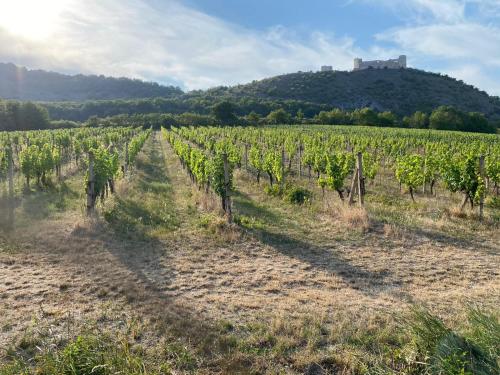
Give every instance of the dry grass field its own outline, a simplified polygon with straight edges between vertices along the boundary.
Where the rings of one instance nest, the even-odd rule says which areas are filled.
[[[0,359],[0,374],[22,373],[30,366],[39,366],[39,373],[60,372],[64,356],[98,352],[109,367],[89,367],[97,373],[276,373],[343,374],[366,373],[418,373],[420,367],[411,362],[413,348],[407,321],[423,307],[457,332],[468,327],[466,315],[478,308],[497,317],[500,304],[500,235],[497,212],[489,211],[483,224],[472,214],[456,215],[460,197],[443,193],[439,197],[418,196],[416,205],[385,177],[368,186],[366,209],[345,207],[332,192],[321,200],[321,190],[306,180],[300,182],[315,192],[315,200],[300,207],[267,195],[248,172],[236,171],[233,204],[237,224],[228,226],[218,214],[218,200],[193,186],[167,142],[157,133],[148,141],[130,178],[120,181],[116,194],[100,207],[98,218],[83,218],[83,190],[79,176],[69,177],[60,187],[27,195],[16,209],[16,228],[0,234]],[[67,374],[84,374],[88,367],[64,369]]]

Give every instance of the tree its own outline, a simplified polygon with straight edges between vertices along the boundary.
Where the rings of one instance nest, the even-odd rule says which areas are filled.
[[[378,123],[378,118],[377,114],[373,109],[369,108],[361,108],[363,109],[358,109],[353,111],[351,115],[353,122],[354,123],[360,125],[377,125]]]
[[[489,133],[496,133],[496,129],[495,126],[491,125],[483,114],[476,112],[469,112],[465,117],[464,126],[460,130],[472,132]]]
[[[42,106],[29,102],[24,103],[13,101],[9,101],[5,102],[0,102],[0,130],[25,130],[46,129],[50,127],[50,121],[48,111]]]
[[[393,113],[389,111],[384,111],[386,112],[382,112],[377,115],[378,119],[378,125],[390,127],[396,125],[397,121],[397,117]]]
[[[405,117],[404,116],[403,123],[405,127],[421,129],[428,128],[429,126],[429,116],[425,113],[421,111],[416,111],[413,115]]]
[[[259,125],[260,119],[260,115],[257,113],[253,111],[246,116],[246,121],[247,119],[248,123],[255,126],[255,125]]]
[[[233,103],[227,101],[223,101],[215,105],[212,110],[214,116],[217,121],[224,125],[233,124],[237,121],[237,117],[235,114],[235,107]]]
[[[303,112],[302,109],[299,109],[296,114],[295,119],[296,117],[296,122],[300,124],[303,122],[304,118],[305,117]]]
[[[291,123],[291,117],[289,113],[287,112],[282,108],[279,109],[274,111],[270,112],[267,117],[267,121],[271,124],[287,124]]]
[[[458,110],[453,107],[449,106],[440,106],[432,112],[429,121],[429,128],[433,129],[444,130],[462,130],[464,126],[464,115]]]

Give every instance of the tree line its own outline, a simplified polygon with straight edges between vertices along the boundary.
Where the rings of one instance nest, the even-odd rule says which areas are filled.
[[[135,126],[139,124],[157,129],[162,127],[183,126],[234,125],[250,126],[286,124],[362,125],[386,127],[396,127],[426,129],[449,130],[472,132],[493,133],[497,131],[498,124],[491,123],[484,115],[478,112],[464,112],[450,106],[441,106],[429,113],[418,111],[409,116],[399,117],[391,111],[379,112],[370,108],[364,108],[352,110],[343,110],[336,108],[325,110],[319,110],[321,106],[313,109],[304,110],[296,103],[290,102],[281,107],[277,101],[271,106],[255,111],[244,112],[239,105],[231,101],[221,101],[200,112],[188,111],[177,113],[167,113],[160,111],[151,113],[133,112],[128,111],[120,114],[97,116],[92,116],[85,121],[80,122],[72,119],[64,119],[50,120],[50,113],[46,105],[29,102],[7,101],[0,101],[0,130],[22,130],[77,127],[83,124],[90,127],[107,126]]]
[[[46,129],[50,128],[50,121],[47,109],[31,102],[5,101],[0,100],[0,131],[23,130],[27,130]]]

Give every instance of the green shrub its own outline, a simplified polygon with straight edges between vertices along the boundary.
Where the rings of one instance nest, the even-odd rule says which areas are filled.
[[[274,185],[265,187],[264,190],[268,195],[276,197],[281,197],[283,193],[283,191],[278,184],[276,184]]]
[[[297,187],[295,186],[288,189],[287,189],[284,195],[284,199],[288,202],[294,204],[298,204],[300,205],[311,201],[312,197],[312,193],[311,191],[301,187]]]
[[[500,373],[500,367],[498,362],[499,354],[498,342],[500,342],[500,325],[496,317],[487,315],[474,309],[470,312],[468,320],[468,328],[462,332],[456,332],[447,327],[440,319],[424,309],[416,308],[410,318],[405,322],[409,331],[411,349],[408,351],[413,354],[406,360],[413,366],[420,369],[422,373],[439,374],[474,374],[491,375]]]

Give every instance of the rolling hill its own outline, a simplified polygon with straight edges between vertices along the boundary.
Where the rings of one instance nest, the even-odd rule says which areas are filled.
[[[31,70],[11,64],[0,63],[0,98],[36,101],[75,101],[142,98],[165,97],[179,96],[183,93],[181,89],[171,86],[162,86],[156,83],[146,82],[140,80],[124,78],[113,78],[100,75],[68,75],[40,70]]]
[[[336,108],[347,110],[368,107],[381,111],[391,111],[401,117],[419,111],[429,112],[441,105],[449,105],[466,112],[482,112],[491,120],[500,121],[500,99],[463,82],[444,75],[414,69],[346,71],[318,72],[301,72],[282,75],[231,87],[217,87],[206,90],[198,90],[185,93],[179,88],[124,78],[78,75],[72,76],[38,70],[30,70],[13,65],[0,63],[0,98],[44,102],[52,118],[82,121],[93,115],[104,116],[124,114],[164,112],[173,113],[193,112],[207,115],[216,103],[225,100],[233,101],[238,115],[245,115],[252,111],[265,115],[274,109],[282,107],[293,114],[300,108],[309,118],[320,111]]]
[[[214,88],[198,95],[211,97],[216,96],[228,99],[247,98],[258,98],[266,100],[294,100],[326,105],[347,110],[365,107],[369,107],[381,111],[390,110],[399,115],[408,115],[418,110],[428,112],[441,105],[450,105],[467,112],[473,111],[482,112],[489,118],[500,119],[500,99],[489,95],[485,92],[463,82],[447,76],[413,69],[388,70],[370,70],[350,72],[341,71],[325,72],[304,72],[282,75],[238,86]]]

